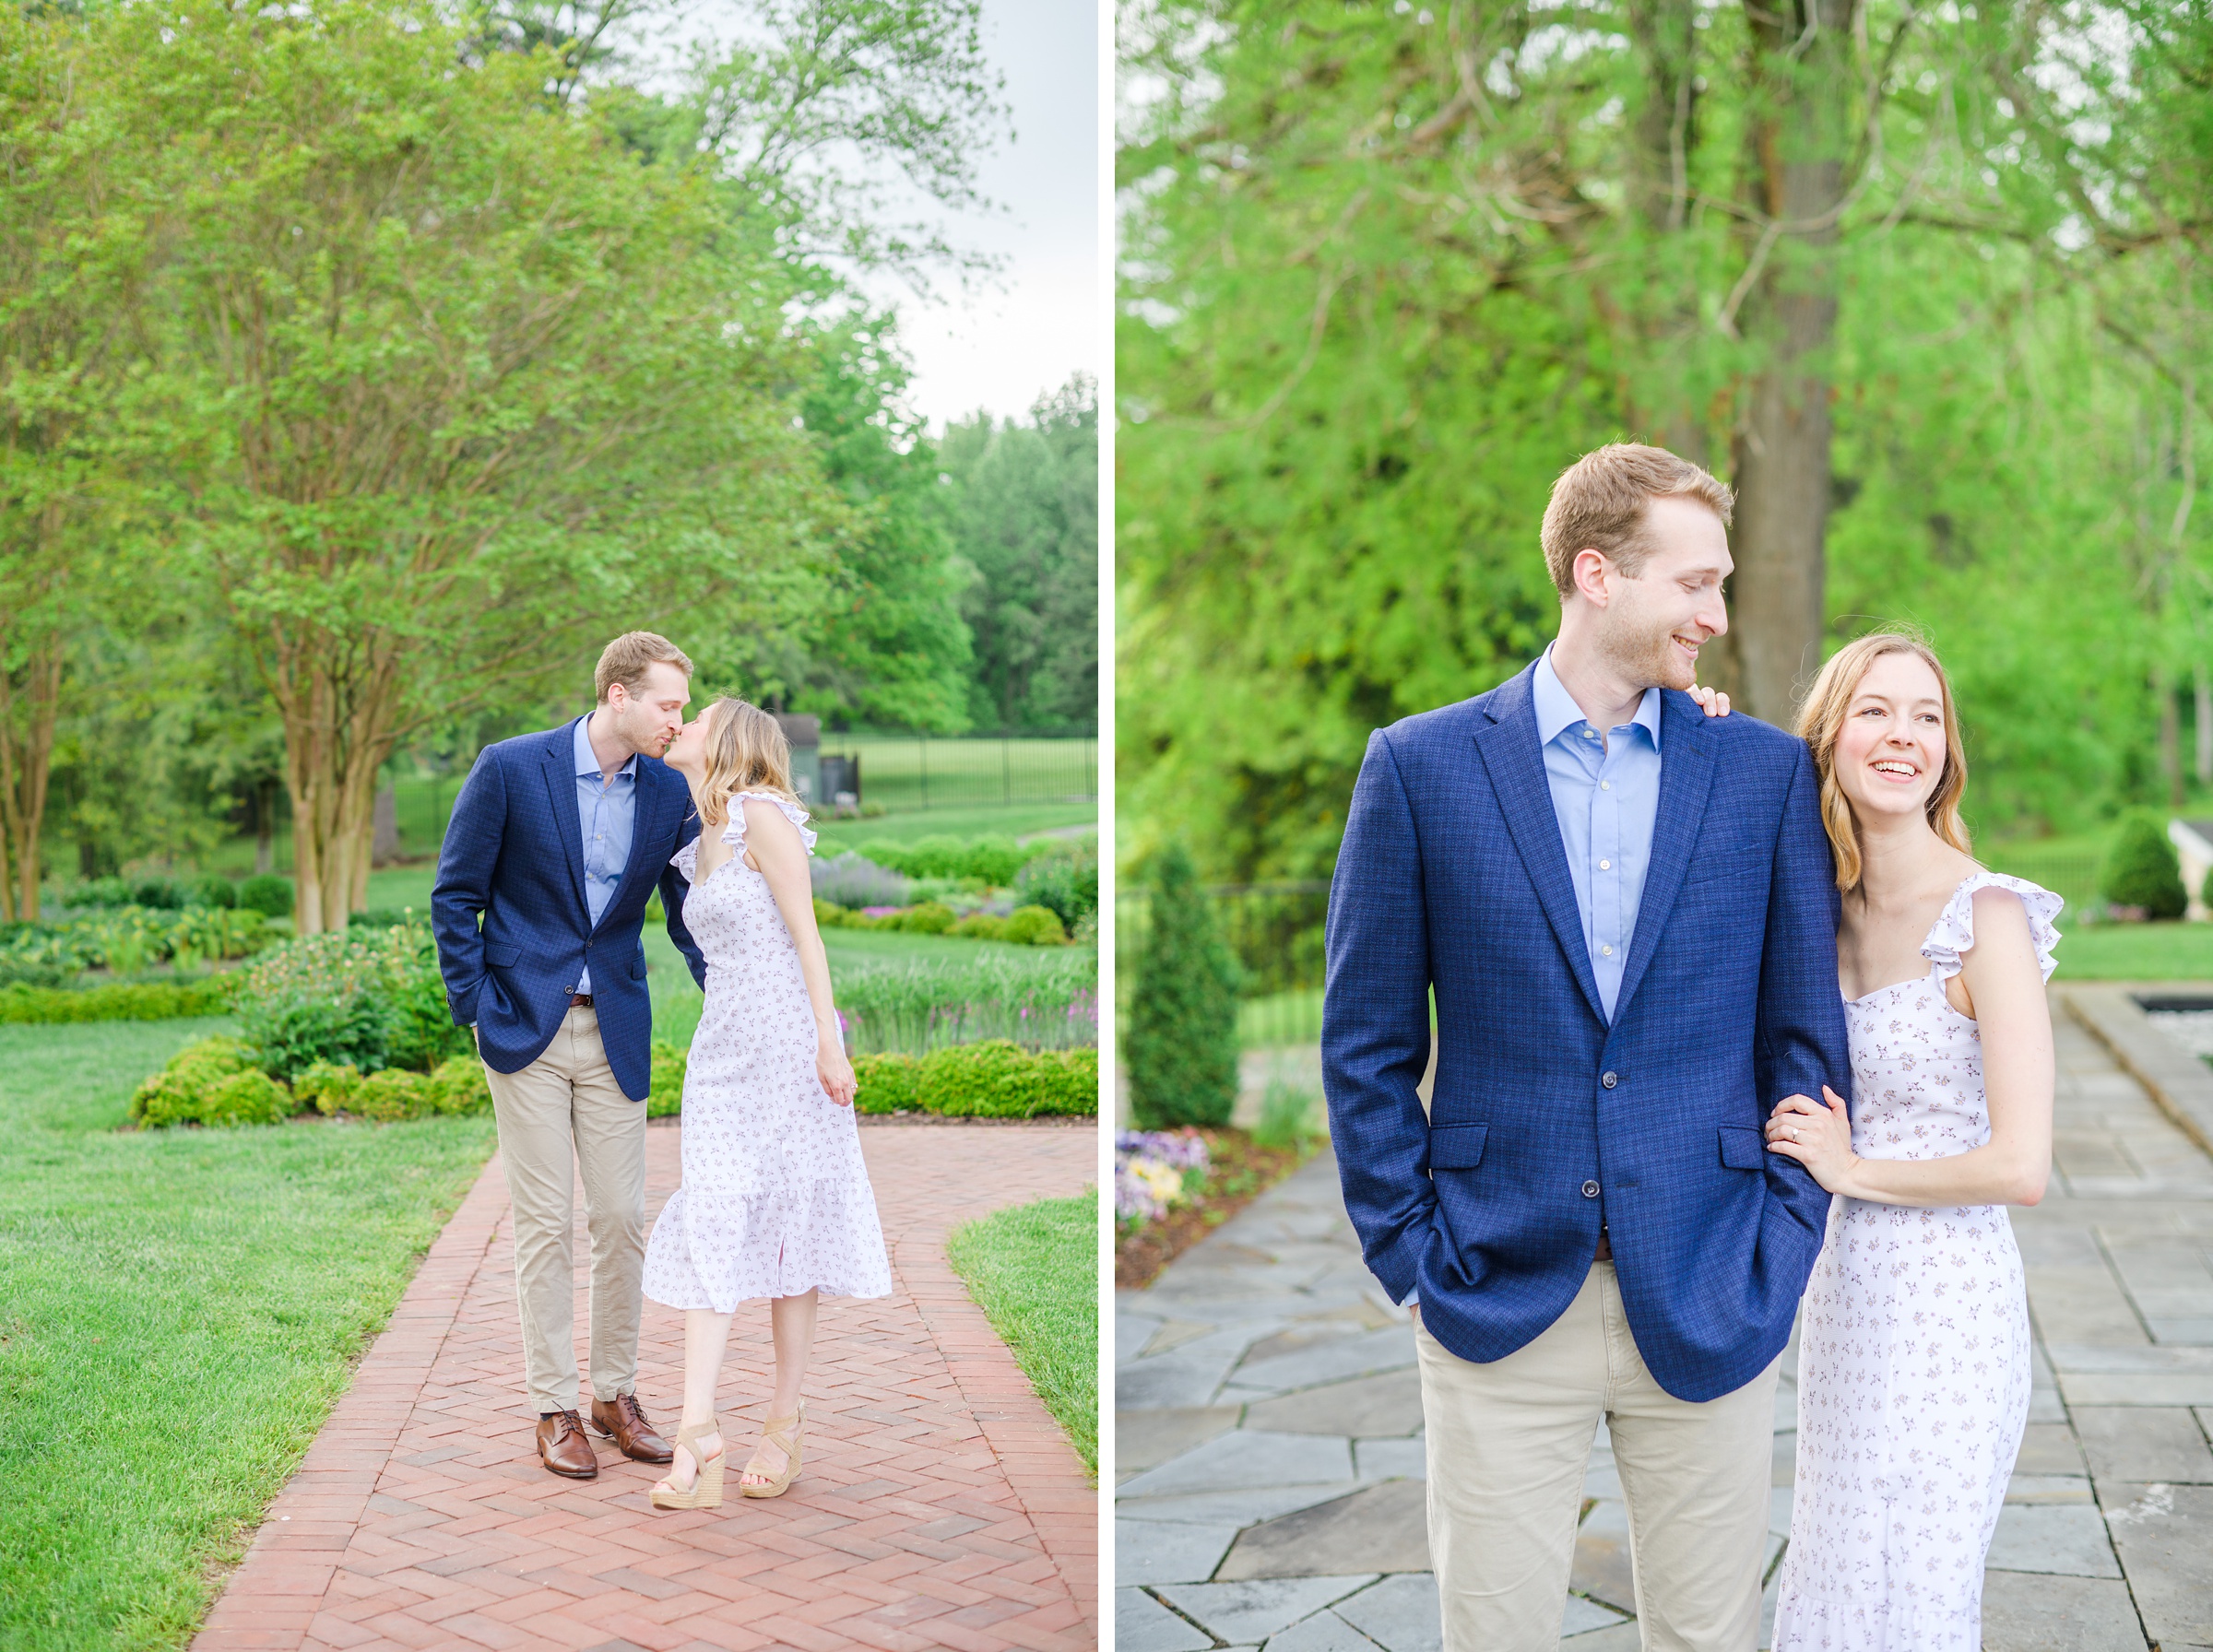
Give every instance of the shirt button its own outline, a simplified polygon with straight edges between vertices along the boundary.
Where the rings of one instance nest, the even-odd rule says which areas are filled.
[[[1601,950],[1604,957],[1611,957],[1614,953],[1614,948],[1610,945],[1603,945]]]
[[[1598,1197],[1601,1191],[1599,1183],[1594,1180],[1586,1180],[1581,1186],[1582,1196],[1587,1198],[1594,1198]]]
[[[1602,859],[1599,864],[1600,869],[1604,870],[1610,869],[1610,859]]]
[[[1610,791],[1610,782],[1603,780],[1599,783],[1601,791]]]
[[[1609,1070],[1602,1075],[1601,1082],[1603,1087],[1609,1090],[1617,1086],[1617,1075],[1615,1071]]]

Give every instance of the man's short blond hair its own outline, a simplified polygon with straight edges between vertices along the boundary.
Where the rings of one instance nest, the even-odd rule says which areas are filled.
[[[687,655],[666,638],[649,631],[634,631],[616,638],[606,646],[598,661],[595,676],[598,703],[606,703],[610,689],[620,682],[633,697],[643,691],[649,667],[657,662],[676,666],[689,678],[694,668]]]
[[[1733,492],[1706,470],[1662,448],[1636,443],[1613,443],[1589,453],[1568,466],[1556,481],[1544,516],[1541,541],[1548,570],[1563,599],[1574,590],[1573,563],[1580,551],[1592,549],[1606,557],[1627,576],[1636,578],[1652,548],[1646,531],[1650,501],[1657,497],[1688,496],[1710,507],[1725,527],[1733,520]]]

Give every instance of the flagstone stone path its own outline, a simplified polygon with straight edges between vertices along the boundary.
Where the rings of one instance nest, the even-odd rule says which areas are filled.
[[[1431,1652],[1441,1643],[1426,1536],[1422,1410],[1410,1324],[1367,1272],[1341,1203],[1334,1162],[1327,1151],[1173,1263],[1151,1288],[1118,1298],[1116,1646],[1122,1652],[1265,1646],[1271,1652]],[[2213,1640],[2213,1162],[2062,1009],[2054,995],[2059,1056],[2055,1171],[2042,1204],[2011,1213],[2027,1269],[2037,1342],[2031,1422],[1989,1558],[1984,1600],[1986,1652],[2188,1652]],[[1639,1645],[1623,1504],[1602,1426],[1594,1442],[1562,1635],[1566,1652],[1627,1652]],[[1777,1404],[1767,1612],[1788,1528],[1796,1415],[1794,1340]]]
[[[682,1652],[880,1648],[886,1652],[1059,1652],[1097,1646],[1097,1493],[1071,1446],[943,1257],[943,1237],[963,1221],[1006,1205],[1077,1193],[1096,1180],[1096,1132],[1085,1125],[864,1126],[861,1137],[894,1270],[895,1294],[882,1300],[824,1302],[809,1383],[804,1471],[781,1500],[728,1497],[721,1510],[654,1513],[645,1493],[661,1469],[631,1462],[599,1441],[600,1477],[588,1482],[554,1478],[538,1464],[525,1395],[505,1184],[496,1157],[439,1239],[193,1644],[195,1652],[467,1648]],[[773,1364],[764,1305],[740,1311],[723,1382],[720,1414],[740,1463],[757,1437]],[[683,1316],[647,1304],[641,1344],[640,1400],[671,1438],[680,1408]],[[673,1120],[648,1130],[648,1219],[677,1184],[679,1131]],[[579,1218],[577,1325],[582,1363],[586,1239]]]

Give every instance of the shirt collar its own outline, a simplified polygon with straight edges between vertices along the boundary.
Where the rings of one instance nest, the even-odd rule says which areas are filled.
[[[1533,682],[1533,702],[1542,746],[1547,745],[1565,729],[1580,726],[1588,720],[1558,678],[1550,659],[1552,648],[1549,644],[1534,668]],[[1659,687],[1648,687],[1630,723],[1645,729],[1656,751],[1661,744],[1662,705]]]
[[[596,778],[601,776],[601,767],[590,743],[587,729],[588,714],[574,724],[574,772],[580,778],[587,774]],[[637,754],[633,753],[617,772],[617,778],[634,778]]]

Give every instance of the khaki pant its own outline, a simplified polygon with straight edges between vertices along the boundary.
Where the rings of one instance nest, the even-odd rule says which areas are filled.
[[[645,1105],[623,1094],[608,1064],[594,1009],[572,1006],[549,1047],[529,1067],[510,1075],[487,1070],[513,1212],[515,1274],[530,1404],[540,1412],[578,1409],[579,1393],[574,1328],[573,1188],[581,1171],[590,1243],[590,1376],[595,1398],[608,1400],[634,1390],[645,1248]]]
[[[1639,1354],[1625,1316],[1614,1263],[1598,1261],[1565,1315],[1527,1346],[1495,1363],[1474,1363],[1453,1355],[1423,1328],[1416,1336],[1426,1419],[1429,1533],[1447,1652],[1553,1652],[1558,1645],[1587,1467],[1599,1420],[1605,1418],[1628,1513],[1637,1607],[1646,1652],[1753,1652],[1757,1641],[1762,1564],[1767,1544],[1774,1401],[1780,1361],[1740,1389],[1708,1403],[1685,1402],[1662,1390]]]

